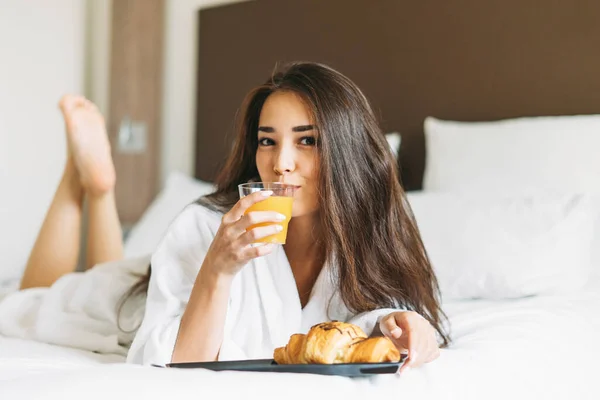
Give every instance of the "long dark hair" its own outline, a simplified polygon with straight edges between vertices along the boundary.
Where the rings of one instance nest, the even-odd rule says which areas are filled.
[[[260,179],[255,161],[258,144],[258,123],[262,107],[268,96],[279,91],[292,92],[301,97],[312,113],[318,132],[319,175],[318,190],[320,215],[322,223],[322,242],[327,262],[334,256],[341,298],[350,311],[357,313],[383,308],[403,306],[418,313],[428,320],[438,333],[444,347],[451,342],[443,323],[447,320],[439,304],[439,287],[399,178],[397,163],[366,97],[350,79],[329,67],[317,63],[297,62],[277,67],[266,83],[253,89],[245,98],[237,122],[237,135],[233,149],[216,181],[217,191],[200,199],[198,203],[223,212],[228,211],[239,199],[237,188],[238,184]]]

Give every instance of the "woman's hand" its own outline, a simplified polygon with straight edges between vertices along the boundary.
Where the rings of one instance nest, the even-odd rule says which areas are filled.
[[[223,216],[221,224],[209,248],[202,266],[202,270],[210,269],[210,272],[216,275],[232,277],[251,259],[269,254],[273,248],[273,244],[267,244],[260,246],[249,246],[259,239],[281,232],[282,226],[276,223],[285,221],[285,216],[276,212],[251,212],[245,215],[244,214],[249,207],[271,196],[273,191],[260,191],[241,198],[232,209]],[[260,223],[273,223],[265,226],[253,228],[247,232],[246,229]]]
[[[392,341],[401,353],[406,353],[408,350],[408,358],[402,366],[399,372],[401,373],[405,371],[409,368],[413,368],[434,360],[439,357],[440,352],[436,337],[436,332],[429,322],[418,313],[411,311],[400,311],[388,314],[380,320],[379,327],[382,333]]]

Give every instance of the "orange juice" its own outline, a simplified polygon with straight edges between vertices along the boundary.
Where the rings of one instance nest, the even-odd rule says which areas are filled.
[[[270,243],[285,244],[289,222],[291,218],[292,210],[293,197],[276,196],[272,195],[266,199],[255,204],[248,208],[245,214],[257,211],[274,211],[286,216],[285,220],[277,223],[283,227],[282,231],[274,235],[268,236],[258,240],[259,243]],[[272,225],[275,222],[268,222],[254,225],[247,229],[247,231],[256,227]]]

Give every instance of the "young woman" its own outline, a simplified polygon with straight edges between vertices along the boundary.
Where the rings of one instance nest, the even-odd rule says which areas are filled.
[[[272,357],[274,347],[286,345],[291,334],[307,331],[312,325],[328,320],[348,321],[361,326],[367,334],[388,336],[409,358],[403,368],[418,366],[439,357],[439,346],[448,344],[438,297],[438,285],[398,178],[397,165],[366,98],[352,81],[333,69],[315,63],[295,63],[278,69],[269,80],[249,93],[243,105],[235,146],[217,182],[218,191],[189,206],[176,218],[152,258],[145,314],[128,356],[129,362],[162,364],[170,362],[201,361]],[[266,198],[259,192],[239,200],[238,185],[250,181],[282,182],[298,185],[285,246],[250,246],[255,240],[278,232],[281,219],[274,212],[244,212],[253,204]],[[269,222],[267,226],[246,230],[259,222]]]

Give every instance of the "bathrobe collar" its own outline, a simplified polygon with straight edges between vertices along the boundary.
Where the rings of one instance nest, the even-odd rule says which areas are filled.
[[[301,332],[305,333],[303,327],[303,315],[310,320],[321,322],[328,319],[327,314],[327,307],[332,299],[336,299],[337,284],[331,266],[331,262],[327,262],[323,267],[312,290],[309,300],[304,309],[302,309],[296,284],[289,261],[282,246],[278,245],[270,255],[254,260],[256,278],[266,321],[271,338],[275,346],[282,346],[286,344],[292,334]]]

